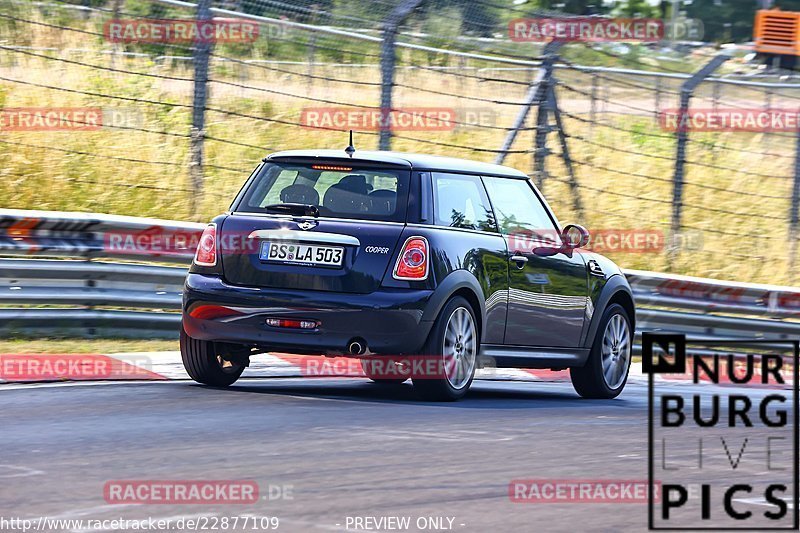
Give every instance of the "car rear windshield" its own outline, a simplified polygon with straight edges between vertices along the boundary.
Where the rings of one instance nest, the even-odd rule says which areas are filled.
[[[300,164],[267,162],[260,170],[245,192],[236,210],[240,212],[263,213],[276,212],[268,207],[283,204],[313,205],[319,209],[319,215],[325,217],[403,222],[405,219],[410,171],[404,170],[348,167],[341,164]]]

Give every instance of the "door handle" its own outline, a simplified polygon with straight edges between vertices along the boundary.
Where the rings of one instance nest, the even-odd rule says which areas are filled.
[[[516,263],[518,268],[522,269],[528,261],[528,258],[524,256],[520,255],[514,255],[509,258],[509,261],[514,262]]]

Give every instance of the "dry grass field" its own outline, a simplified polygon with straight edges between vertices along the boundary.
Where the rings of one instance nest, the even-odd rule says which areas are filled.
[[[250,171],[270,151],[297,148],[345,148],[347,134],[298,126],[304,107],[378,106],[380,75],[374,66],[320,66],[212,61],[207,131],[205,181],[196,212],[191,212],[192,194],[188,172],[192,87],[191,61],[113,56],[100,38],[27,24],[26,51],[0,49],[0,107],[101,107],[127,117],[122,127],[87,131],[0,131],[0,207],[9,208],[86,211],[203,221],[224,210]],[[683,210],[685,236],[693,249],[683,249],[669,265],[666,252],[609,252],[623,267],[662,270],[723,279],[786,284],[800,282],[789,260],[788,221],[796,139],[794,134],[725,133],[693,133],[689,147]],[[598,92],[594,110],[589,98],[593,76],[573,69],[557,69],[558,93],[585,216],[578,217],[556,133],[550,133],[543,190],[562,221],[578,221],[592,230],[657,230],[668,236],[671,212],[675,149],[674,135],[658,127],[654,79],[621,75],[597,77]],[[391,147],[396,150],[441,154],[491,161],[520,108],[532,72],[504,69],[484,63],[469,63],[458,69],[400,68],[396,78],[395,107],[454,107],[459,117],[481,115],[481,124],[459,125],[452,131],[398,131]],[[702,87],[694,106],[751,107],[797,105],[800,90],[766,92],[727,84],[716,96]],[[533,172],[533,131],[527,130],[518,137],[505,163],[527,172]],[[680,80],[663,80],[658,101],[660,108],[675,108]],[[356,148],[373,150],[378,145],[376,132],[356,134]],[[96,30],[99,23],[89,20],[83,27]],[[507,84],[485,78],[513,80]],[[110,68],[148,75],[125,74]]]

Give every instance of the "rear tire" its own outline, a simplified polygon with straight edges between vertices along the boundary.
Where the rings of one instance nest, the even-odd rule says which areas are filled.
[[[457,296],[448,301],[437,318],[422,352],[425,357],[434,357],[444,377],[423,376],[411,377],[416,391],[423,399],[434,401],[456,401],[465,396],[473,381],[480,344],[479,333],[473,309],[465,298]]]
[[[584,398],[599,399],[613,399],[622,392],[627,381],[631,358],[633,336],[628,315],[625,309],[620,304],[612,304],[604,311],[586,364],[582,367],[570,368],[571,381],[577,393]]]
[[[243,372],[246,365],[241,363],[223,359],[216,349],[214,342],[195,339],[189,336],[181,326],[180,339],[180,349],[184,367],[191,378],[198,383],[221,387],[226,387],[236,382]]]

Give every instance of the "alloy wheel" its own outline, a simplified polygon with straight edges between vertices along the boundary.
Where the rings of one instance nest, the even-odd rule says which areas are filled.
[[[612,389],[616,389],[624,382],[629,364],[631,353],[630,333],[628,323],[621,314],[614,314],[609,320],[606,326],[603,338],[601,350],[603,378],[607,386]]]
[[[472,376],[477,356],[477,335],[474,320],[469,311],[463,307],[457,307],[450,316],[446,325],[442,351],[446,377],[451,386],[456,389],[461,389],[468,383]]]

